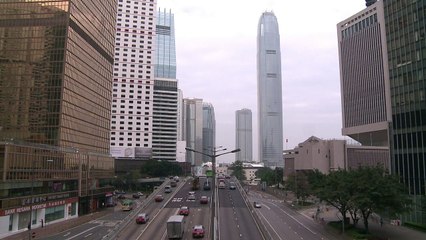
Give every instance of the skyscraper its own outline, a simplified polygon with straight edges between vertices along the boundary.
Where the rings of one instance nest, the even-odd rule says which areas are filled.
[[[257,38],[257,70],[258,102],[259,146],[259,161],[262,161],[266,167],[283,166],[283,127],[282,104],[281,58],[280,47],[280,40],[278,24],[276,17],[272,12],[264,12],[259,20]]]
[[[215,126],[216,126],[214,110],[214,108],[212,104],[203,102],[203,132],[202,136],[203,146],[203,152],[212,155],[216,154],[215,153],[216,141],[216,135],[215,137],[216,131]],[[207,156],[203,155],[203,162],[210,162],[211,158]]]
[[[426,11],[425,13],[426,0],[409,1],[387,0],[383,1],[386,26],[387,53],[388,59],[392,111],[391,148],[392,160],[391,164],[392,172],[398,174],[403,182],[407,186],[409,193],[413,198],[413,210],[410,214],[403,217],[404,221],[426,224],[426,117],[426,40],[425,26],[426,22]]]
[[[153,138],[152,143],[153,159],[162,160],[176,160],[176,152],[177,136],[178,120],[177,116],[178,112],[178,82],[176,78],[176,57],[174,35],[174,15],[170,12],[158,10],[157,13],[156,36],[156,56],[154,65],[155,73],[153,101]]]
[[[387,59],[387,49],[385,23],[383,8],[383,2],[381,1],[337,24],[339,52],[342,109],[342,115],[343,123],[342,134],[349,136],[360,143],[365,146],[389,146],[389,124],[391,121],[391,110],[389,80],[389,71]]]
[[[186,147],[195,150],[199,152],[203,152],[203,116],[202,99],[192,99],[184,98],[183,101],[183,138],[186,142]],[[201,154],[189,151],[186,151],[186,161],[191,163],[192,166],[201,166],[203,157]]]
[[[1,164],[0,179],[1,191],[0,205],[1,237],[19,231],[40,227],[40,218],[46,223],[74,218],[79,215],[94,211],[113,198],[106,193],[113,191],[109,179],[114,173],[114,161],[109,155],[109,145],[111,106],[111,96],[116,8],[115,0],[94,0],[87,5],[78,0],[39,1],[0,1],[0,158]]]
[[[384,0],[380,1],[366,0],[367,8],[338,24],[340,62],[341,66],[343,121],[343,132],[365,145],[386,145],[390,147],[391,167],[392,173],[398,175],[407,188],[409,193],[413,200],[412,210],[409,214],[403,215],[402,220],[424,224],[426,223],[426,173],[425,169],[426,163],[426,79],[424,73],[426,58],[425,29],[425,13],[423,9],[426,4],[426,0],[412,1]]]
[[[252,146],[252,113],[250,109],[242,109],[236,111],[236,143],[235,147],[240,149],[241,151],[236,153],[236,160],[246,162],[253,162],[252,151],[253,153]]]
[[[111,155],[120,158],[152,158],[153,119],[154,69],[155,48],[156,1],[151,0],[125,1],[118,1],[116,30],[113,85],[111,131]]]

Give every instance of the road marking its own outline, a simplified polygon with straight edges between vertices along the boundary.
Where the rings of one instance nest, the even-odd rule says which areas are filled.
[[[100,226],[101,225],[96,225],[98,226],[95,226],[84,231],[78,234],[66,239],[67,240],[73,239],[89,231],[90,231],[95,228]]]
[[[269,210],[270,210],[272,209],[265,204],[262,205],[264,206]]]
[[[317,235],[317,233],[313,231],[305,225],[299,221],[294,217],[290,215],[282,209],[275,204],[274,203],[270,203],[272,204],[278,208],[284,213],[298,223],[313,234],[316,235]]]
[[[94,233],[90,233],[86,235],[83,237],[86,238],[92,235]]]
[[[283,240],[280,236],[275,230],[271,224],[265,217],[261,212],[260,209],[258,212],[268,224],[274,232],[279,239]]]
[[[68,236],[71,232],[66,233],[64,236],[63,234],[64,237]]]

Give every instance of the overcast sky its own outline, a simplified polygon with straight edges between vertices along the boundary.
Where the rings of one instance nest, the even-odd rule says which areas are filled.
[[[158,7],[162,9],[170,9],[174,15],[177,59],[177,77],[185,98],[202,98],[204,102],[209,102],[213,104],[216,116],[216,143],[231,150],[235,148],[235,111],[244,108],[250,109],[253,114],[253,160],[258,160],[258,150],[256,52],[257,25],[263,11],[273,11],[278,20],[281,44],[283,111],[283,137],[289,141],[284,143],[284,149],[291,149],[313,135],[323,139],[343,138],[341,134],[341,107],[336,24],[365,8],[365,0],[329,0],[325,1],[315,0],[294,1],[276,0],[158,0]],[[220,162],[229,162],[235,160],[233,155],[225,155],[216,160]]]

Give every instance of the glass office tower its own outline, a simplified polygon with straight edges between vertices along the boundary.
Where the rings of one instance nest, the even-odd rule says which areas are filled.
[[[174,16],[171,12],[171,10],[167,12],[165,8],[163,11],[159,10],[157,12],[156,39],[157,38],[156,42],[157,44],[156,49],[155,72],[155,78],[163,78],[176,79],[176,60],[175,39]]]
[[[252,152],[253,152],[252,147],[252,113],[250,109],[242,109],[236,111],[236,148],[242,150],[235,154],[237,161],[249,162],[253,161]]]
[[[258,94],[258,102],[259,146],[259,161],[264,162],[265,167],[283,167],[283,127],[282,104],[281,60],[280,45],[280,40],[278,24],[276,17],[272,12],[264,12],[261,17],[258,24],[257,47],[257,72]]]
[[[426,224],[426,100],[426,37],[425,28],[426,22],[425,17],[426,0],[409,1],[387,0],[383,1],[386,25],[386,35],[388,50],[390,87],[392,103],[392,128],[391,139],[392,161],[391,165],[393,172],[399,175],[413,197],[414,203],[412,213],[404,217],[404,221]]]
[[[116,7],[116,0],[104,0],[81,1],[73,0],[34,0],[20,1],[2,0],[0,4],[0,183],[0,221],[9,227],[0,227],[0,235],[25,229],[30,222],[33,228],[38,227],[42,218],[47,223],[55,220],[72,218],[104,206],[112,189],[108,182],[114,171],[114,161],[109,156],[109,140],[111,105],[111,89]]]
[[[215,155],[216,154],[215,149],[216,151],[216,130],[215,128],[216,124],[215,119],[214,108],[212,104],[210,103],[203,102],[203,119],[202,117],[203,123],[203,130],[202,134],[203,148],[203,152],[211,155]],[[207,156],[203,155],[203,162],[210,162],[211,158]]]

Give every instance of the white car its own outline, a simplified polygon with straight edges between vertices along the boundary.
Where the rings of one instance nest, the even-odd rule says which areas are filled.
[[[261,204],[257,202],[254,202],[253,205],[255,208],[261,208]]]

